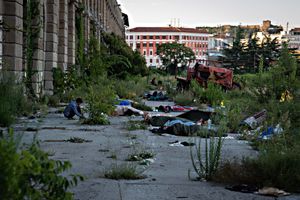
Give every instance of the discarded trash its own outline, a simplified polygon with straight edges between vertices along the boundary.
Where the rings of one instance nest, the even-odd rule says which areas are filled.
[[[150,158],[146,159],[145,159],[139,162],[139,165],[146,165],[147,166],[151,164],[152,163],[154,163],[154,159]]]
[[[277,189],[279,188],[268,187],[264,187],[264,188],[258,190],[258,192],[256,192],[256,194],[270,196],[277,197],[282,196],[286,196],[291,194],[289,193],[288,193],[282,190]]]
[[[185,142],[187,141],[180,142],[177,140],[173,142],[169,142],[170,146],[194,146],[195,144],[196,143]]]
[[[254,114],[254,115],[247,118],[242,122],[242,126],[244,124],[248,125],[251,129],[254,129],[259,125],[266,119],[267,115],[267,112],[264,108],[263,110],[259,112]]]
[[[240,184],[238,185],[228,186],[224,188],[232,191],[235,191],[245,193],[253,193],[258,191],[258,187],[251,185],[244,184]]]
[[[208,126],[208,130],[212,129],[211,128],[212,123],[211,119],[208,119],[208,124],[207,124]]]
[[[274,135],[279,134],[283,132],[283,130],[279,124],[278,123],[274,129],[272,126],[268,127],[266,131],[263,131],[259,137],[258,138],[258,139],[262,139],[265,140],[269,139],[274,136]]]
[[[115,112],[115,114],[119,116],[123,116],[128,115],[126,116],[137,115],[144,115],[144,111],[139,110],[134,108],[130,106],[118,105],[116,105]]]
[[[158,107],[157,110],[161,112],[167,112],[165,113],[172,112],[184,112],[197,109],[196,107],[186,106],[175,105],[173,106],[162,106],[162,105]]]

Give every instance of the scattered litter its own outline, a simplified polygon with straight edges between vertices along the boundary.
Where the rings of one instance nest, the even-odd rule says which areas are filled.
[[[224,188],[227,189],[231,191],[233,191],[245,193],[253,193],[258,191],[258,187],[251,185],[244,184],[240,184],[238,185],[228,186]]]
[[[279,188],[268,187],[264,187],[264,188],[258,190],[258,192],[256,192],[256,194],[268,196],[278,197],[281,196],[287,196],[291,194],[289,193],[288,193],[282,190],[277,189]]]
[[[167,112],[165,113],[172,112],[184,112],[197,109],[197,107],[185,106],[176,105],[172,106],[164,106],[162,105],[158,107],[157,110],[161,112]]]
[[[154,156],[155,155],[151,152],[141,152],[141,153],[129,155],[129,157],[125,160],[128,161],[141,161],[149,159],[152,159]]]
[[[282,127],[281,127],[278,123],[274,129],[272,126],[268,127],[266,131],[265,132],[264,130],[258,138],[259,139],[265,140],[269,139],[275,135],[277,134],[281,134],[283,131]]]
[[[147,166],[153,163],[154,163],[154,159],[150,158],[146,159],[145,159],[139,162],[139,165],[146,165]]]
[[[263,110],[259,112],[254,114],[254,115],[247,118],[241,123],[244,124],[248,125],[251,129],[255,129],[258,126],[264,121],[265,121],[265,120],[267,116],[267,112],[264,108]]]
[[[187,141],[181,142],[180,142],[177,140],[173,142],[169,142],[170,146],[194,146],[195,144],[196,143],[185,142]]]
[[[119,116],[124,116],[139,115],[144,115],[145,113],[145,112],[132,107],[133,106],[120,105],[116,105],[115,112],[116,115]]]

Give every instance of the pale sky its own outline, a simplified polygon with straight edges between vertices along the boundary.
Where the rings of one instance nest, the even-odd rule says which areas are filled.
[[[228,24],[236,25],[240,24],[244,25],[261,24],[263,20],[271,20],[273,25],[282,25],[285,30],[287,22],[289,22],[289,28],[300,27],[300,0],[116,0],[121,4],[121,8],[129,17],[130,28],[138,26],[166,26],[171,23],[172,18],[180,19],[180,25],[184,27],[209,26],[214,26]]]

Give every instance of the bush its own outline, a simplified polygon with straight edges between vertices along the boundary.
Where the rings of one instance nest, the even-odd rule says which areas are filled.
[[[192,92],[188,91],[184,91],[183,93],[178,93],[174,98],[174,102],[179,105],[185,105],[183,106],[193,105],[194,103],[194,96]]]
[[[219,182],[232,183],[237,183],[250,184],[255,185],[260,187],[269,186],[276,187],[282,189],[292,192],[300,192],[300,174],[299,170],[300,164],[300,146],[299,144],[291,148],[283,149],[272,145],[261,149],[259,156],[255,159],[245,159],[240,162],[225,162],[221,167],[214,179]]]
[[[145,79],[140,77],[132,77],[131,79],[123,80],[115,80],[114,83],[114,88],[117,94],[120,98],[131,99],[135,99],[138,97],[139,97],[143,96],[144,92],[145,92],[147,87],[147,83]]]
[[[224,99],[224,93],[222,90],[221,86],[215,84],[210,82],[208,82],[208,84],[207,88],[204,88],[199,85],[197,81],[193,80],[192,80],[191,84],[192,88],[191,86],[192,91],[197,99],[199,103],[204,103],[212,105],[220,105],[221,101],[225,100]]]
[[[96,84],[98,85],[91,86],[88,88],[87,103],[87,109],[89,113],[89,119],[88,119],[83,123],[94,124],[107,124],[109,123],[107,119],[106,114],[111,114],[114,109],[115,97],[116,96],[113,90],[112,91],[112,86],[107,82],[104,81],[100,84]]]
[[[129,122],[128,120],[127,126],[126,124],[127,130],[131,131],[138,130],[146,130],[148,126],[147,125],[144,121],[134,121],[130,120]]]
[[[18,143],[13,134],[13,132],[10,128],[9,134],[6,138],[2,137],[0,139],[0,169],[1,173],[0,178],[0,193],[1,199],[57,199],[59,200],[72,199],[73,195],[66,190],[72,186],[76,186],[79,179],[84,180],[80,175],[71,175],[73,179],[69,179],[60,174],[72,167],[71,166],[70,162],[55,161],[50,159],[48,154],[42,151],[36,142],[30,145],[28,149],[18,150]]]
[[[144,177],[137,171],[137,167],[135,165],[129,164],[123,164],[119,165],[115,164],[116,165],[112,165],[105,173],[105,178],[113,179],[117,180],[124,179],[140,179]]]
[[[15,117],[21,114],[32,111],[31,110],[31,105],[28,104],[29,101],[26,100],[23,89],[22,84],[17,84],[14,77],[10,76],[7,74],[1,73],[0,76],[0,126],[9,126],[15,121]]]

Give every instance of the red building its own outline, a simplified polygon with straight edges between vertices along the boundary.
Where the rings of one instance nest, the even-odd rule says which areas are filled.
[[[165,43],[177,42],[183,44],[187,47],[191,48],[195,54],[196,59],[207,59],[208,39],[210,35],[205,31],[192,28],[166,27],[136,27],[126,31],[126,40],[129,46],[134,50],[138,50],[141,54],[145,56],[147,62],[147,66],[152,66],[158,67],[162,65],[161,61],[156,53],[156,46],[160,44]]]

